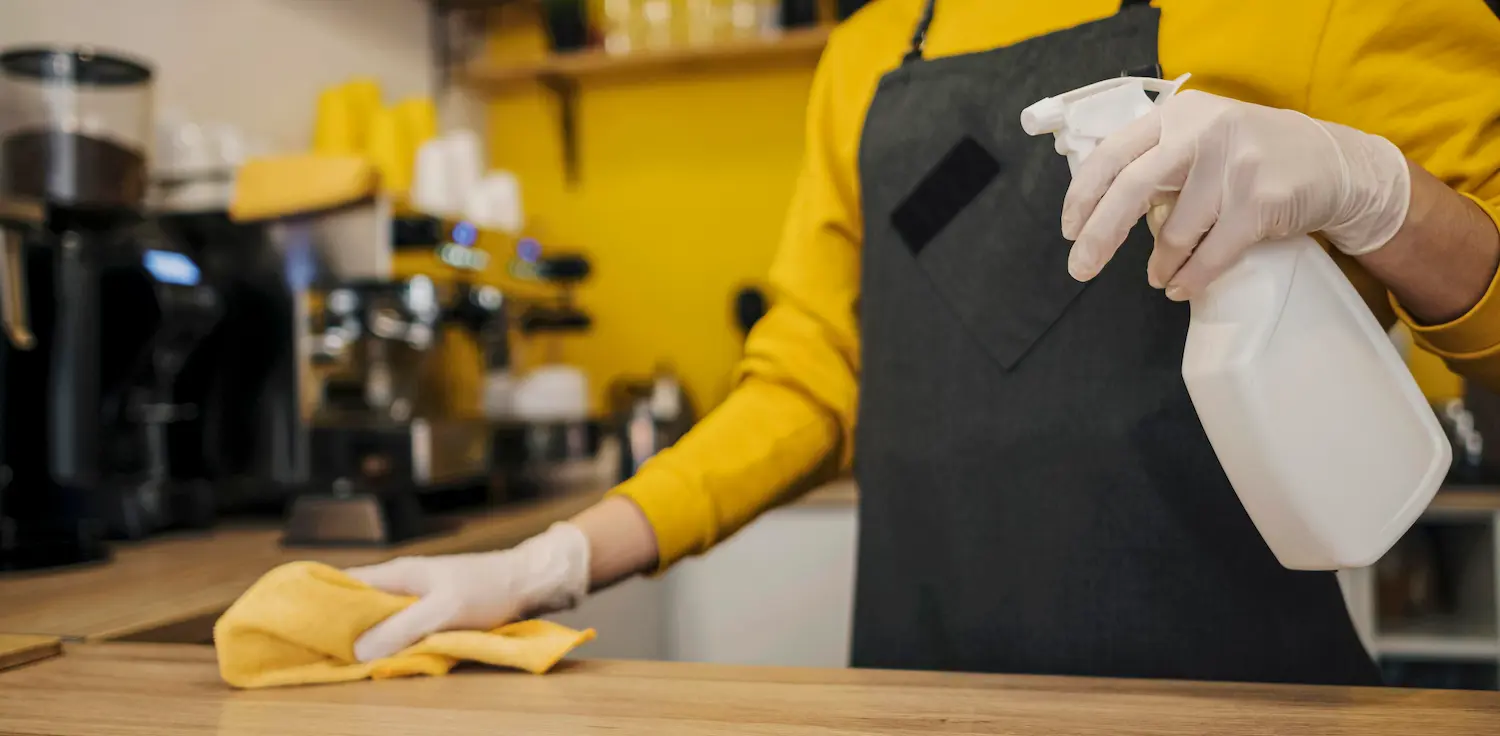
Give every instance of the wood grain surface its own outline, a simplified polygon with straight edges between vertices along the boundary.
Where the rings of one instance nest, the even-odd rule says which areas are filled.
[[[540,82],[556,83],[560,81],[578,83],[608,77],[614,78],[652,75],[668,72],[701,72],[758,63],[812,66],[818,59],[829,37],[830,27],[818,27],[789,30],[775,38],[720,42],[710,47],[682,47],[622,54],[610,53],[601,49],[552,55],[537,61],[477,61],[462,71],[463,79],[470,85],[491,93],[501,92],[520,84]]]
[[[61,652],[61,642],[56,637],[44,636],[0,634],[0,670],[6,670],[53,656]]]
[[[1488,487],[1460,487],[1446,488],[1437,494],[1429,508],[1429,514],[1435,516],[1472,515],[1486,515],[1500,512],[1500,488]],[[855,505],[858,500],[858,489],[852,478],[844,478],[811,491],[801,498],[796,504],[803,506],[833,507]]]
[[[1471,489],[1459,487],[1444,490],[1438,493],[1428,511],[1461,511],[1483,513],[1500,513],[1500,490],[1492,487]]]
[[[838,736],[860,734],[999,734],[1065,736],[1321,735],[1325,736],[1495,736],[1500,721],[1500,693],[1245,685],[798,668],[765,668],[673,663],[606,661],[568,662],[544,677],[469,667],[449,676],[243,692],[232,691],[218,680],[211,649],[197,646],[113,643],[69,646],[62,657],[0,674],[0,733],[31,736],[263,736],[370,736],[374,734],[575,734],[598,731],[622,735],[752,734],[762,736]]]
[[[299,560],[315,560],[342,567],[374,563],[402,555],[431,555],[507,548],[590,505],[602,495],[602,490],[587,490],[462,517],[458,530],[389,548],[282,548],[279,526],[222,526],[203,534],[171,535],[137,543],[117,545],[111,562],[82,568],[0,578],[0,632],[98,640],[147,636],[166,630],[173,641],[202,641],[213,620],[261,575],[279,564]]]

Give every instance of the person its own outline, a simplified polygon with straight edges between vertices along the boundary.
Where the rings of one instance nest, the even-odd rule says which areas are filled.
[[[1288,571],[1277,563],[1238,502],[1205,437],[1179,374],[1191,298],[1257,241],[1317,233],[1378,318],[1405,323],[1419,343],[1477,382],[1500,389],[1500,297],[1494,296],[1500,249],[1500,23],[1481,0],[1160,0],[1158,4],[1112,0],[876,0],[834,31],[812,85],[805,161],[771,278],[776,303],[750,334],[736,389],[688,435],[594,507],[507,552],[405,559],[351,572],[366,583],[421,599],[360,637],[355,653],[364,660],[389,654],[435,629],[494,626],[532,611],[573,605],[591,590],[705,551],[764,511],[852,467],[861,496],[851,664],[870,667],[1345,684],[1377,684],[1379,675],[1354,632],[1333,573]],[[1026,104],[1127,71],[1158,68],[1167,79],[1192,72],[1188,90],[1104,142],[1073,178],[1049,138],[1026,138],[1017,121]],[[1169,191],[1178,201],[1155,238],[1141,219]]]

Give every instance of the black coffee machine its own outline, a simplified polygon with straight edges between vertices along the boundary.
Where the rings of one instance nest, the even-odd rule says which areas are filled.
[[[106,557],[98,494],[103,484],[104,427],[101,418],[104,378],[103,270],[128,243],[122,233],[136,223],[146,181],[145,135],[150,132],[150,70],[141,63],[84,49],[30,48],[0,52],[0,198],[13,215],[6,219],[5,323],[8,337],[3,347],[3,447],[5,487],[0,492],[0,568],[25,569],[81,563]],[[13,216],[22,209],[35,217]]]
[[[6,103],[0,118],[0,199],[38,206],[41,215],[29,228],[11,227],[6,287],[12,337],[5,348],[4,415],[5,515],[12,534],[3,541],[12,568],[65,564],[101,558],[100,534],[134,538],[176,524],[204,525],[213,515],[207,487],[171,484],[166,428],[194,411],[173,400],[173,384],[198,340],[217,319],[220,301],[194,260],[143,215],[151,118],[151,69],[143,62],[86,48],[26,48],[0,52],[0,96]]]
[[[201,266],[203,282],[212,285],[222,305],[219,319],[189,353],[172,388],[172,402],[187,409],[166,426],[168,473],[174,483],[211,486],[217,514],[264,513],[279,517],[291,492],[307,481],[306,429],[300,408],[293,291],[287,281],[287,259],[272,243],[263,224],[233,222],[223,209],[157,211],[153,217],[163,231]]]
[[[185,458],[171,447],[172,430],[196,418],[203,407],[179,396],[178,385],[205,337],[222,317],[222,298],[189,252],[166,235],[156,220],[145,220],[117,234],[121,239],[99,261],[100,350],[99,421],[101,425],[100,476],[94,495],[111,536],[136,539],[170,527],[204,527],[214,519],[215,500],[212,486],[205,477],[186,477],[179,466]]]

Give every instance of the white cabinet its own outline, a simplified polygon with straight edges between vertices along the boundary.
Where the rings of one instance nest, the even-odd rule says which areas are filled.
[[[840,667],[847,666],[854,578],[856,512],[852,486],[823,489],[815,499],[769,512],[702,557],[685,560],[660,579],[638,578],[590,597],[578,609],[548,617],[575,628],[595,628],[599,637],[579,650],[579,657],[647,659],[766,665]]]
[[[576,656],[600,659],[641,659],[658,660],[667,658],[665,615],[666,598],[664,581],[640,577],[588,597],[577,609],[546,616],[551,620],[578,629],[594,628],[598,637],[581,648]]]
[[[855,561],[856,510],[853,503],[806,503],[775,510],[765,515],[703,557],[682,562],[666,577],[666,656],[672,660],[765,665],[843,667],[848,664]]]
[[[1353,621],[1371,654],[1384,665],[1393,684],[1416,683],[1424,686],[1493,688],[1500,684],[1500,581],[1500,514],[1495,491],[1444,491],[1422,519],[1392,552],[1372,567],[1340,573]]]

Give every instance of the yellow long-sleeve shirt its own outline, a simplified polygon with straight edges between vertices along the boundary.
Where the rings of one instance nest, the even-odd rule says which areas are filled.
[[[860,370],[857,313],[862,235],[857,158],[863,121],[879,78],[900,62],[921,9],[921,0],[878,0],[836,29],[815,75],[807,123],[805,160],[770,280],[778,299],[750,335],[736,390],[677,446],[656,458],[617,491],[638,503],[657,535],[661,567],[707,549],[767,509],[847,467],[852,455]],[[1160,0],[1159,56],[1167,78],[1192,71],[1192,87],[1254,103],[1292,109],[1386,137],[1457,191],[1473,197],[1500,224],[1500,22],[1481,0]],[[987,50],[1110,15],[1118,10],[1119,0],[941,0],[925,47],[928,58]],[[1388,322],[1401,315],[1421,344],[1473,379],[1500,389],[1500,298],[1494,285],[1471,312],[1446,325],[1419,325],[1393,306],[1383,288],[1350,258],[1339,262],[1377,316]]]

